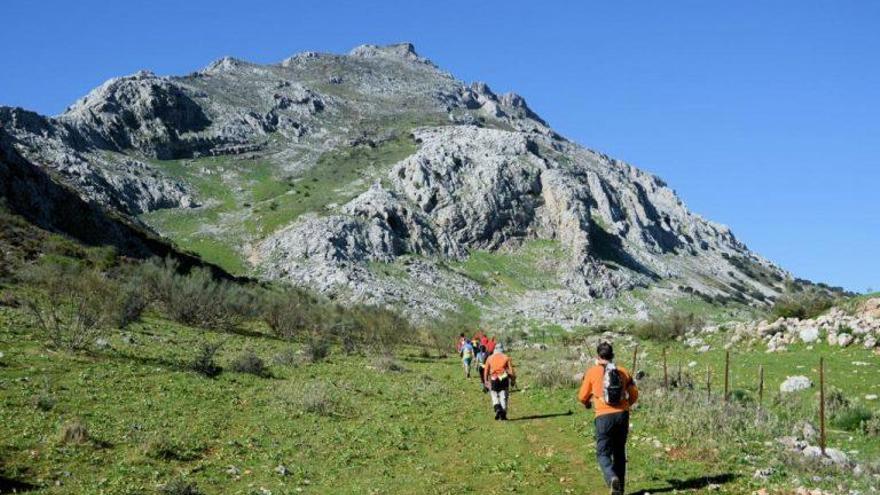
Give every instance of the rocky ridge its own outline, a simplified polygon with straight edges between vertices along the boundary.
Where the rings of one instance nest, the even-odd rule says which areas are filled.
[[[363,45],[344,55],[304,52],[267,66],[225,57],[188,76],[162,77],[146,71],[110,80],[55,117],[45,117],[20,109],[0,107],[0,132],[17,152],[74,188],[86,201],[93,201],[151,225],[150,211],[170,210],[183,216],[209,211],[222,201],[201,185],[209,171],[206,158],[267,163],[275,180],[293,181],[317,167],[328,167],[327,155],[385,149],[386,143],[410,139],[416,152],[400,160],[357,170],[362,179],[330,186],[329,192],[347,191],[341,202],[331,201],[264,230],[241,227],[254,218],[248,184],[228,173],[240,209],[211,217],[196,233],[227,245],[260,276],[305,285],[343,299],[401,306],[415,317],[436,316],[467,301],[482,301],[495,290],[454,266],[476,251],[516,255],[530,240],[554,241],[564,254],[541,268],[554,274],[555,286],[497,298],[509,307],[523,298],[536,302],[517,317],[526,320],[548,317],[567,327],[594,321],[590,301],[612,298],[636,288],[662,287],[662,294],[747,303],[767,302],[782,291],[790,275],[748,250],[726,227],[695,216],[663,181],[632,166],[583,147],[558,135],[516,93],[496,94],[484,83],[464,84],[419,55],[409,43],[388,46]],[[394,266],[398,276],[388,277],[375,267]]]

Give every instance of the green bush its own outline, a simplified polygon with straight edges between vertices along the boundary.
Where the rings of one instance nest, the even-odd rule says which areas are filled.
[[[163,495],[201,495],[201,493],[195,484],[191,482],[189,482],[182,478],[178,478],[166,483],[160,490]]]
[[[222,368],[216,364],[215,359],[216,354],[220,347],[221,343],[208,342],[204,342],[199,345],[197,354],[189,366],[190,369],[209,378],[213,378],[217,376],[222,372]]]
[[[164,262],[143,263],[141,271],[141,276],[150,298],[158,303],[169,318],[187,325],[216,330],[229,331],[237,329],[245,319],[255,316],[257,312],[257,297],[251,289],[230,282],[214,279],[208,268],[195,268],[185,275],[178,273],[178,263],[167,258]]]
[[[322,327],[325,308],[321,306],[315,298],[303,291],[291,288],[284,291],[271,293],[265,298],[261,310],[262,319],[277,337],[287,340],[300,339],[310,331]]]
[[[871,420],[873,415],[869,409],[859,405],[848,407],[836,412],[831,419],[831,424],[837,428],[849,431],[861,431],[863,428],[863,424]]]
[[[774,317],[806,319],[814,318],[831,308],[834,304],[834,299],[826,294],[818,291],[806,291],[804,292],[787,294],[778,298],[771,309],[771,313]]]
[[[703,323],[697,316],[692,313],[674,310],[668,313],[652,317],[649,321],[635,324],[630,327],[630,333],[642,340],[653,340],[663,342],[673,341],[682,337],[689,331],[697,329],[701,327]]]

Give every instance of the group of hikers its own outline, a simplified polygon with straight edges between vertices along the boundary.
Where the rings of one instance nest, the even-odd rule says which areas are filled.
[[[600,342],[596,349],[595,363],[587,369],[576,398],[588,409],[594,409],[597,460],[605,481],[612,495],[623,495],[626,471],[626,445],[629,429],[629,410],[638,401],[639,391],[632,374],[615,364],[613,346],[607,342]],[[479,330],[472,338],[468,339],[464,333],[460,334],[456,347],[461,358],[466,378],[470,378],[473,366],[477,368],[483,391],[490,393],[496,420],[507,421],[510,388],[516,385],[516,373],[511,360],[504,352],[504,346],[493,337],[489,338]]]

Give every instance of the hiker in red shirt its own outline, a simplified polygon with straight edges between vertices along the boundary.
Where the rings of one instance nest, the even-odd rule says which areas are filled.
[[[490,339],[487,339],[487,342],[484,344],[487,350],[487,352],[491,355],[494,351],[496,347],[496,340],[494,336]]]
[[[595,409],[596,448],[598,462],[606,482],[611,488],[611,495],[624,495],[626,465],[626,441],[628,436],[630,407],[638,400],[639,391],[632,377],[625,369],[616,366],[613,361],[614,355],[612,346],[607,342],[601,342],[597,347],[597,363],[586,371],[577,399],[587,407]]]

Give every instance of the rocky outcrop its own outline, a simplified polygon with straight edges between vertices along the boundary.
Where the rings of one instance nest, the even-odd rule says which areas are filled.
[[[204,157],[219,157],[215,164],[222,174],[248,163],[267,167],[272,179],[292,184],[313,167],[336,166],[327,156],[353,156],[412,135],[418,150],[395,163],[361,163],[352,183],[327,185],[320,195],[346,190],[342,201],[323,204],[271,229],[209,224],[199,231],[216,234],[218,243],[232,237],[263,277],[288,280],[344,298],[402,305],[432,316],[482,292],[478,283],[446,266],[465,259],[474,251],[512,252],[532,240],[550,240],[560,247],[561,257],[544,267],[559,284],[515,297],[528,316],[563,318],[566,326],[589,323],[595,312],[584,308],[588,301],[613,297],[633,287],[649,287],[657,281],[709,300],[766,301],[778,294],[788,274],[748,250],[727,228],[693,214],[661,179],[560,137],[515,93],[497,94],[484,83],[465,84],[416,53],[411,43],[386,46],[361,45],[346,55],[305,52],[268,66],[225,57],[188,76],[162,77],[145,71],[106,82],[57,117],[48,118],[18,109],[0,108],[0,132],[24,159],[54,174],[83,198],[132,216],[162,208],[207,208],[220,202],[191,178],[214,173],[211,167],[192,165]],[[225,202],[242,206],[224,215],[248,220],[256,215],[255,195],[243,194]],[[383,275],[377,265],[394,264],[397,278]],[[245,191],[250,183],[233,184],[233,191]],[[354,167],[355,159],[338,166]]]

